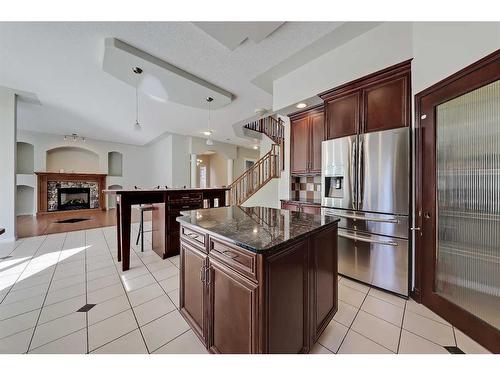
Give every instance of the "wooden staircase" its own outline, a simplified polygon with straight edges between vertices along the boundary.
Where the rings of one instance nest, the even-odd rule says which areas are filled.
[[[240,205],[243,203],[272,179],[280,176],[280,172],[284,167],[284,128],[283,121],[270,116],[254,121],[244,125],[244,128],[265,134],[275,143],[271,145],[271,150],[267,153],[233,182],[230,186],[230,205]]]

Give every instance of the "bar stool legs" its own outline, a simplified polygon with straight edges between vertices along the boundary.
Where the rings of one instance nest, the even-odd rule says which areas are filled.
[[[136,245],[140,244],[139,243],[139,237],[141,240],[141,252],[144,252],[144,214],[143,210],[140,210],[140,224],[138,234],[136,241]]]

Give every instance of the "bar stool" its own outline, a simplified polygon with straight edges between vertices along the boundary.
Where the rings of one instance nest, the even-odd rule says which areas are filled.
[[[140,244],[139,243],[139,238],[141,241],[141,252],[144,252],[144,233],[148,232],[152,232],[152,230],[145,231],[144,228],[144,212],[151,211],[153,210],[153,205],[149,204],[141,204],[139,205],[140,217],[140,224],[138,234],[136,241],[136,245]],[[135,186],[133,187],[137,190],[139,190],[142,188]],[[157,186],[156,188],[157,190],[161,187]]]

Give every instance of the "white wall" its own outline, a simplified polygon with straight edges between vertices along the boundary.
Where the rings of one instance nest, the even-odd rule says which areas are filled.
[[[146,153],[148,156],[148,163],[146,169],[148,169],[150,174],[150,187],[159,185],[163,187],[166,186],[173,187],[172,176],[172,138],[170,134],[159,139],[150,145],[148,150]]]
[[[257,206],[269,207],[276,208],[280,208],[279,191],[279,179],[272,179],[242,204],[242,206],[248,207]]]
[[[209,164],[210,174],[210,187],[218,187],[227,186],[227,158],[223,154],[219,153],[215,153],[210,155],[209,160],[210,160]]]
[[[256,150],[243,147],[237,147],[237,156],[233,164],[233,174],[234,180],[240,176],[244,173],[245,169],[245,160],[250,159],[255,161],[259,159],[260,155],[259,150]]]
[[[63,147],[55,149],[49,150],[48,149],[46,157],[46,172],[58,172],[62,170],[66,173],[78,172],[87,173],[99,173],[99,155],[89,150],[78,147]]]
[[[36,209],[34,205],[35,196],[34,193],[34,188],[30,186],[22,185],[18,185],[16,191],[16,215],[32,215]]]
[[[0,236],[0,242],[11,241],[15,239],[16,228],[15,213],[16,191],[16,119],[16,111],[17,99],[15,93],[9,89],[0,87],[0,170],[0,227],[5,229],[5,233]]]
[[[412,49],[412,23],[385,23],[366,33],[302,66],[273,82],[273,110],[278,110],[355,79],[411,58],[413,54]]]

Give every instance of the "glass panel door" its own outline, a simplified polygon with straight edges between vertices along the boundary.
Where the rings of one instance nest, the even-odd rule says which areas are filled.
[[[437,219],[436,267],[434,288],[438,295],[471,313],[498,329],[500,329],[500,80],[487,85],[448,101],[436,107]]]

